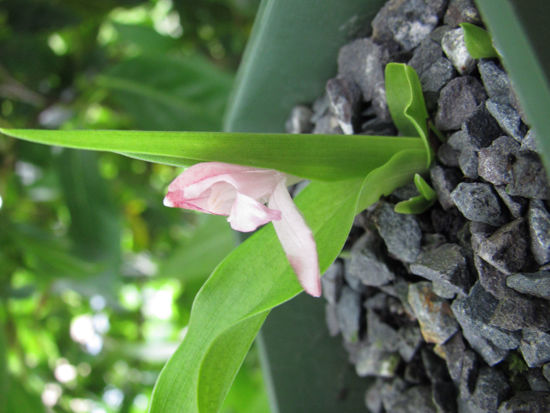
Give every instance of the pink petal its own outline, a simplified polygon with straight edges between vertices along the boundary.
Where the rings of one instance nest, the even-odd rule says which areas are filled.
[[[296,273],[299,281],[306,292],[312,296],[319,297],[321,293],[320,273],[316,245],[311,231],[289,194],[284,182],[280,182],[273,192],[268,204],[270,208],[281,211],[281,220],[273,222],[277,235],[292,267]]]
[[[281,220],[281,215],[280,211],[270,209],[262,204],[247,196],[239,193],[237,193],[231,212],[228,218],[232,228],[238,231],[245,232],[250,232],[255,230],[260,226],[274,220]]]

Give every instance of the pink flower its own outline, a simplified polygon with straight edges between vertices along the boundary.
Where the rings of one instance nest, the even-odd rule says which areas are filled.
[[[320,274],[316,246],[312,233],[293,201],[286,187],[286,175],[277,171],[215,162],[208,162],[194,165],[188,168],[170,184],[164,202],[165,206],[196,210],[207,213],[227,216],[232,228],[242,232],[250,232],[269,222],[273,222],[278,237],[290,263],[305,291],[309,294],[317,297],[321,295]]]

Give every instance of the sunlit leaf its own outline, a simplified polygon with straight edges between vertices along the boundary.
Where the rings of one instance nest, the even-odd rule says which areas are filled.
[[[464,40],[468,51],[472,58],[476,59],[485,58],[494,58],[499,56],[492,43],[491,35],[485,30],[477,26],[470,23],[461,23],[460,26],[463,30],[464,34]]]
[[[420,194],[407,200],[397,203],[394,208],[396,212],[404,214],[419,214],[425,211],[433,205],[437,198],[437,194],[425,180],[417,173],[414,177],[414,182],[416,187]]]
[[[424,150],[425,146],[421,139],[409,137],[385,137],[354,135],[304,135],[202,132],[174,132],[63,130],[58,131],[44,130],[0,129],[6,135],[35,142],[84,149],[103,150],[121,153],[129,152],[140,157],[156,156],[167,157],[189,165],[189,161],[216,161],[274,169],[305,178],[334,181],[355,178],[362,178],[370,171],[384,164],[395,154],[403,150]],[[410,109],[408,105],[403,109],[414,112],[416,105]],[[417,135],[417,130],[409,127],[410,132]]]

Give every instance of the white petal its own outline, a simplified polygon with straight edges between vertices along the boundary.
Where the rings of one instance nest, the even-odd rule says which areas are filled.
[[[268,208],[254,199],[242,194],[237,193],[231,212],[228,218],[232,228],[238,231],[245,232],[253,231],[262,225],[274,220],[279,220],[281,217],[281,212]]]

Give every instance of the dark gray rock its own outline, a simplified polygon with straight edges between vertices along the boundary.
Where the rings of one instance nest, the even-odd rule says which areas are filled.
[[[444,52],[458,72],[458,73],[462,75],[471,73],[475,66],[475,61],[468,52],[464,39],[464,33],[461,27],[449,31],[443,36],[441,45]]]
[[[329,335],[333,337],[338,335],[340,332],[340,327],[337,310],[336,306],[326,302],[325,311],[325,319],[328,329]]]
[[[473,221],[468,223],[468,228],[470,233],[470,237],[471,247],[473,251],[479,251],[479,245],[496,230],[494,227],[485,223]]]
[[[421,254],[418,260],[410,266],[410,271],[414,274],[442,284],[447,288],[460,294],[467,292],[471,284],[470,277],[466,265],[466,261],[459,246],[455,244],[444,244],[439,247]]]
[[[400,201],[406,200],[410,198],[418,195],[418,191],[415,184],[412,181],[407,184],[403,186],[396,189],[392,194],[392,196],[397,198]]]
[[[478,151],[481,147],[480,143],[475,139],[471,136],[464,130],[460,130],[453,133],[448,139],[447,143],[454,149],[460,152],[467,150],[471,150]]]
[[[364,346],[358,351],[357,360],[355,364],[356,373],[361,377],[372,376],[386,378],[390,378],[394,376],[400,360],[399,356],[395,353],[388,352],[380,348],[375,344]]]
[[[458,209],[466,218],[472,221],[480,222],[495,226],[498,226],[504,223],[506,219],[503,215],[498,196],[494,192],[489,184],[481,183],[468,183],[462,182],[455,188],[451,194],[451,198]]]
[[[479,278],[479,282],[485,290],[497,298],[505,298],[509,296],[510,290],[506,285],[506,279],[507,275],[482,259],[478,255],[474,255],[474,264]]]
[[[524,330],[520,346],[520,350],[524,359],[529,367],[539,367],[550,361],[550,334],[539,331],[534,331]]]
[[[437,152],[437,158],[443,165],[451,167],[458,167],[458,158],[460,152],[453,148],[447,143],[443,143],[438,149]]]
[[[550,271],[540,271],[535,273],[521,273],[510,275],[506,280],[506,285],[511,288],[521,293],[539,297],[550,301]]]
[[[362,312],[361,297],[359,293],[348,287],[344,286],[342,290],[340,299],[336,305],[337,315],[343,338],[347,341],[353,343],[359,341],[360,330],[362,322]]]
[[[459,388],[460,398],[465,399],[463,398],[471,397],[475,389],[476,382],[479,368],[479,364],[478,359],[476,353],[468,349],[467,348],[463,355],[462,362],[462,369],[459,381]]]
[[[480,257],[493,266],[504,273],[509,274],[519,271],[525,264],[527,259],[528,253],[527,229],[523,218],[518,218],[500,228],[480,244],[477,252]]]
[[[530,392],[523,392],[517,393],[511,398],[503,402],[498,409],[498,413],[546,413],[550,412],[549,405],[550,407],[550,392],[536,392],[532,391]]]
[[[506,399],[511,389],[506,377],[501,371],[485,367],[480,369],[473,394],[469,400],[470,403],[477,407],[482,409],[483,412],[496,412],[502,401]]]
[[[432,281],[432,285],[434,293],[440,297],[443,298],[448,299],[454,299],[457,293],[456,290],[450,288],[447,284],[436,281]]]
[[[322,96],[316,99],[313,103],[312,110],[313,108],[313,114],[311,118],[311,122],[314,124],[319,121],[319,119],[325,115],[329,112],[329,103],[326,94],[323,94]]]
[[[379,202],[373,213],[372,218],[375,225],[387,248],[388,252],[391,256],[404,262],[410,263],[415,261],[420,252],[420,244],[422,233],[416,218],[414,215],[409,215],[399,214],[395,212],[391,204],[384,202]]]
[[[441,352],[445,360],[450,377],[455,383],[459,382],[462,375],[462,368],[463,360],[466,348],[460,332],[457,332],[454,336],[440,346]]]
[[[383,404],[382,403],[382,390],[384,383],[381,379],[377,379],[374,383],[370,385],[365,395],[365,403],[370,413],[382,413]]]
[[[444,17],[444,23],[451,26],[456,26],[463,22],[467,22],[475,24],[481,23],[481,19],[473,0],[450,0],[447,10]]]
[[[340,127],[345,134],[354,134],[353,124],[354,116],[361,97],[361,92],[358,86],[351,80],[347,78],[333,78],[328,81],[326,85],[326,91],[331,111],[338,119]]]
[[[492,184],[497,185],[508,184],[511,180],[511,170],[515,155],[519,152],[520,146],[515,140],[507,136],[503,136],[496,139],[489,147],[481,149],[478,154],[478,172],[481,177]]]
[[[426,342],[440,344],[448,340],[458,329],[458,325],[453,316],[448,302],[436,295],[433,291],[429,282],[419,282],[421,283],[410,284],[409,289],[408,300],[420,325],[421,332]]]
[[[463,215],[459,212],[457,208],[452,208],[446,211],[436,207],[432,207],[430,214],[431,222],[433,230],[434,231],[445,236],[447,240],[453,242],[457,241],[457,233],[463,226],[466,221]]]
[[[510,81],[508,77],[504,71],[498,67],[496,63],[491,60],[481,59],[478,64],[478,70],[488,95],[493,101],[504,104],[512,105],[512,93]]]
[[[540,266],[550,262],[550,214],[545,207],[543,202],[539,200],[531,200],[528,213],[528,221],[530,237],[530,244],[531,250],[536,261]]]
[[[500,298],[490,321],[490,325],[506,330],[513,331],[523,329],[536,329],[542,331],[546,331],[550,330],[550,320],[547,316],[550,312],[550,306],[548,302],[519,294],[511,290],[507,297]]]
[[[388,295],[384,293],[380,292],[366,299],[363,304],[366,309],[375,310],[382,310],[387,308],[388,304]]]
[[[444,57],[440,57],[437,61],[419,76],[419,78],[425,98],[426,105],[429,110],[433,110],[437,107],[437,103],[439,99],[439,92],[455,75],[455,71],[450,61]]]
[[[382,321],[382,319],[372,310],[367,310],[367,334],[366,332],[367,342],[383,350],[390,352],[396,352],[398,348],[399,336],[397,330]]]
[[[430,386],[413,386],[397,396],[397,400],[393,403],[391,411],[393,413],[416,413],[420,412],[427,413],[437,413],[437,410],[432,400],[432,391]]]
[[[512,196],[507,193],[504,186],[493,186],[502,201],[507,207],[510,213],[514,218],[518,218],[523,216],[527,206],[527,201],[525,198]]]
[[[316,121],[312,134],[344,134],[340,126],[339,121],[337,117],[329,113],[323,116]]]
[[[486,147],[490,145],[492,141],[503,134],[498,124],[486,108],[484,104],[480,104],[469,118],[464,122],[463,127],[464,131],[471,137],[472,141],[476,142],[478,147]]]
[[[470,118],[480,104],[486,99],[486,95],[482,85],[478,80],[470,76],[463,76],[451,80],[446,86],[441,89],[435,121],[437,128],[443,131],[456,130],[460,129],[463,122]]]
[[[489,98],[485,103],[487,109],[495,119],[503,131],[518,142],[521,142],[527,130],[525,126],[522,122],[520,116],[514,108],[509,105],[497,102]]]
[[[527,380],[532,391],[550,392],[550,384],[545,378],[540,368],[532,368],[527,371],[526,376]]]
[[[463,173],[466,178],[476,179],[478,176],[478,155],[476,151],[469,149],[461,151],[458,158],[458,162],[459,166]]]
[[[356,241],[351,250],[351,258],[348,265],[346,265],[346,273],[359,280],[365,285],[372,286],[380,286],[388,283],[395,279],[395,275],[392,270],[388,267],[384,256],[380,248],[380,241],[374,232],[369,231]]]
[[[440,203],[444,210],[446,210],[454,206],[453,202],[450,195],[451,193],[461,180],[455,169],[445,168],[435,164],[430,170],[431,183],[437,194],[439,203]]]
[[[372,39],[380,43],[389,42],[397,42],[405,51],[409,51],[418,46],[423,39],[427,37],[430,33],[437,25],[439,19],[444,12],[446,4],[446,0],[389,0],[378,13],[372,22],[373,32]]]
[[[432,40],[428,37],[423,40],[418,47],[415,48],[412,57],[408,63],[417,73],[420,78],[424,72],[425,72],[439,59],[443,56],[443,52],[441,46],[436,42]]]
[[[335,261],[326,271],[321,279],[323,294],[326,300],[331,304],[336,304],[339,299],[340,295],[344,282],[344,267],[341,261]]]
[[[398,342],[397,349],[401,357],[405,362],[409,363],[413,358],[420,346],[423,341],[420,330],[417,326],[407,325],[398,329],[399,338]]]
[[[511,195],[515,195],[535,199],[550,199],[550,188],[544,167],[538,155],[532,152],[522,152],[517,156],[512,168],[512,178],[511,183],[506,186],[506,191]]]
[[[479,352],[490,365],[495,364],[489,362],[488,358],[492,360],[498,359],[502,352],[495,352],[497,357],[488,349],[482,352],[478,348],[483,342],[480,338],[487,340],[500,349],[505,351],[517,348],[519,344],[519,334],[494,327],[490,323],[499,303],[497,299],[487,292],[477,283],[472,289],[467,297],[455,299],[451,307],[454,314],[462,329],[464,337],[469,341],[473,348]]]
[[[432,401],[436,407],[437,413],[457,413],[457,405],[456,401],[457,393],[456,389],[453,383],[449,382],[432,382]]]
[[[401,394],[406,390],[408,386],[401,378],[397,377],[390,382],[386,382],[382,387],[381,393],[382,395],[383,406],[386,412],[392,412],[393,408]]]
[[[311,120],[313,113],[311,109],[303,105],[299,105],[294,107],[291,111],[290,115],[285,125],[287,132],[293,134],[310,133],[313,128],[313,124]]]
[[[522,151],[526,151],[539,152],[537,143],[536,138],[536,134],[534,130],[530,128],[524,137],[521,143],[521,149]]]
[[[375,89],[384,84],[384,66],[389,60],[389,56],[388,52],[384,47],[374,43],[373,41],[367,38],[362,38],[347,44],[340,49],[338,59],[338,72],[341,77],[349,79],[353,81],[360,87],[365,101],[372,101]]]
[[[426,347],[423,347],[420,352],[421,359],[424,370],[427,376],[431,382],[439,382],[446,381],[450,378],[447,369],[445,362],[442,358],[438,356],[430,349]]]

